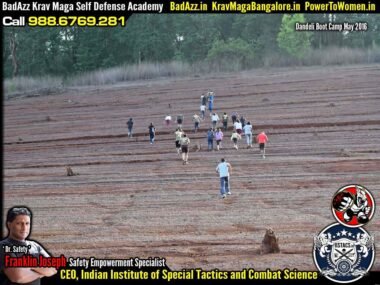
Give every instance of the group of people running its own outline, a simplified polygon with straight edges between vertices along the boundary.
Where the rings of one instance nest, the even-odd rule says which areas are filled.
[[[253,133],[253,127],[250,121],[243,116],[239,116],[237,112],[233,112],[230,117],[225,111],[221,117],[213,110],[215,94],[211,91],[201,95],[200,115],[196,113],[191,117],[194,124],[193,132],[197,133],[202,122],[206,120],[206,107],[207,103],[210,117],[210,126],[207,131],[207,139],[208,151],[214,150],[214,140],[216,143],[216,150],[219,151],[222,147],[222,143],[224,136],[224,132],[228,131],[230,118],[232,123],[232,133],[230,138],[233,143],[233,147],[237,150],[239,149],[238,143],[244,135],[246,139],[247,148],[252,148],[253,143],[258,143],[262,158],[265,159],[265,147],[268,141],[268,138],[265,132],[261,132],[255,137]],[[175,146],[178,155],[181,155],[183,164],[188,164],[190,139],[183,129],[184,115],[180,114],[176,118],[177,127],[174,133],[175,137]],[[221,186],[220,191],[222,199],[231,194],[229,186],[229,176],[232,169],[231,165],[222,158],[216,169],[220,177]],[[150,145],[155,142],[156,129],[152,121],[148,127]],[[128,133],[128,137],[133,137],[133,127],[134,123],[132,117],[127,121]],[[172,118],[170,114],[166,114],[164,121],[165,127],[171,127],[172,123]]]
[[[222,147],[222,142],[226,131],[228,130],[230,117],[225,111],[221,117],[213,110],[215,95],[213,91],[209,91],[205,94],[202,94],[201,99],[200,114],[195,113],[192,117],[192,121],[194,124],[193,132],[195,133],[199,131],[201,123],[206,120],[205,116],[206,112],[206,106],[208,103],[208,109],[210,117],[210,126],[207,131],[206,135],[207,139],[208,151],[214,150],[214,140],[216,144],[216,150],[219,151]],[[233,130],[230,139],[233,143],[233,147],[237,150],[239,149],[238,142],[245,136],[247,148],[252,148],[254,142],[258,142],[262,158],[265,158],[265,146],[268,141],[267,135],[263,132],[259,133],[255,138],[253,134],[253,127],[250,121],[247,121],[243,115],[239,117],[238,112],[233,112],[231,115],[231,119]],[[179,114],[176,118],[177,127],[174,134],[177,153],[182,155],[183,164],[188,164],[188,158],[190,139],[186,133],[183,130],[184,114]],[[152,121],[148,127],[150,145],[155,142],[156,129]],[[128,133],[128,137],[132,137],[133,133],[133,119],[131,118],[127,121]],[[172,118],[170,114],[167,114],[164,119],[164,123],[166,127],[170,127],[172,124]]]

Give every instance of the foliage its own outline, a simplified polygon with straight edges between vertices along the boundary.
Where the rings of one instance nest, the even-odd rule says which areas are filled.
[[[99,70],[119,67],[123,65],[135,65],[164,63],[176,61],[206,72],[210,70],[233,70],[277,64],[294,64],[289,60],[277,60],[290,58],[289,53],[299,62],[305,62],[308,52],[319,51],[334,47],[353,49],[374,50],[380,45],[380,15],[373,14],[296,14],[292,16],[279,14],[248,14],[133,14],[125,27],[106,28],[60,27],[43,28],[35,27],[3,27],[3,73],[5,78],[20,76],[61,76],[66,78]],[[362,22],[368,23],[368,31],[359,32],[295,32],[294,22],[347,22],[351,23]],[[368,58],[378,60],[376,55]]]
[[[287,14],[283,16],[282,21],[281,27],[277,39],[279,47],[287,52],[291,55],[299,59],[304,58],[307,53],[310,49],[311,44],[310,41],[311,33],[304,31],[300,32],[295,30],[296,23],[305,23],[305,17],[301,14],[287,15]]]
[[[248,43],[241,39],[228,39],[227,41],[219,40],[214,41],[212,46],[208,53],[207,58],[217,70],[239,70],[247,68],[252,66],[252,61],[254,57],[252,47]]]

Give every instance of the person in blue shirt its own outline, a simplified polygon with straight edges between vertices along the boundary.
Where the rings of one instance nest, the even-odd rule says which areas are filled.
[[[209,151],[213,150],[213,144],[214,136],[214,132],[212,128],[210,128],[207,133],[208,150]]]
[[[214,92],[208,92],[208,104],[209,102],[208,108],[210,112],[211,114],[213,110],[214,96]]]
[[[226,162],[224,158],[221,158],[221,161],[216,168],[216,172],[219,173],[220,181],[220,193],[222,198],[224,199],[226,196],[227,195],[231,195],[230,184],[230,173],[232,172],[232,168],[230,163]]]

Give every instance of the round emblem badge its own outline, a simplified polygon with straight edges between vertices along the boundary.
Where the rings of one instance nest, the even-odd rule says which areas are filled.
[[[333,198],[331,208],[334,216],[338,222],[349,227],[359,227],[364,225],[370,221],[374,214],[375,210],[375,203],[373,198],[371,194],[365,187],[358,185],[348,185],[339,189],[335,194]]]
[[[358,280],[364,276],[370,269],[374,261],[375,253],[374,242],[374,238],[369,235],[363,228],[350,228],[337,223],[335,223],[327,227],[320,232],[318,236],[314,238],[314,246],[313,253],[314,261],[318,269],[324,276],[332,281],[340,283],[350,283]]]

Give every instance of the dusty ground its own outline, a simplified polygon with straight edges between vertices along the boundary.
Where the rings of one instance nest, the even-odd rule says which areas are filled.
[[[94,87],[69,90],[65,94],[8,100],[4,102],[4,211],[17,203],[30,206],[34,214],[32,238],[40,241],[55,255],[118,258],[165,256],[170,268],[199,267],[205,269],[280,268],[316,269],[312,260],[313,237],[326,226],[335,222],[330,207],[332,196],[341,186],[352,183],[362,184],[371,190],[376,200],[380,202],[380,65],[360,66],[263,70],[251,72],[169,80],[158,80],[98,88]],[[232,149],[228,130],[221,152],[207,152],[205,134],[209,121],[204,122],[199,134],[190,133],[192,128],[191,115],[199,110],[200,96],[210,87],[216,92],[215,109],[218,113],[237,111],[252,122],[255,132],[265,129],[270,139],[266,161],[260,158],[258,148],[246,149],[242,140],[239,151]],[[163,126],[165,113],[185,115],[185,129],[189,132],[193,145],[198,142],[202,144],[202,151],[190,153],[190,165],[183,166],[174,149],[174,127],[168,129]],[[232,187],[233,195],[223,201],[218,196],[219,181],[215,171],[217,161],[224,156],[233,166]],[[267,227],[272,227],[280,239],[281,253],[260,256],[258,250]],[[375,243],[380,244],[380,209],[366,228],[375,238]],[[156,143],[152,146],[148,143],[147,126],[152,120],[158,131]],[[135,119],[135,138],[128,139],[125,123],[130,116]],[[70,165],[79,176],[69,177],[65,175],[65,165]],[[380,252],[372,269],[380,270]]]

